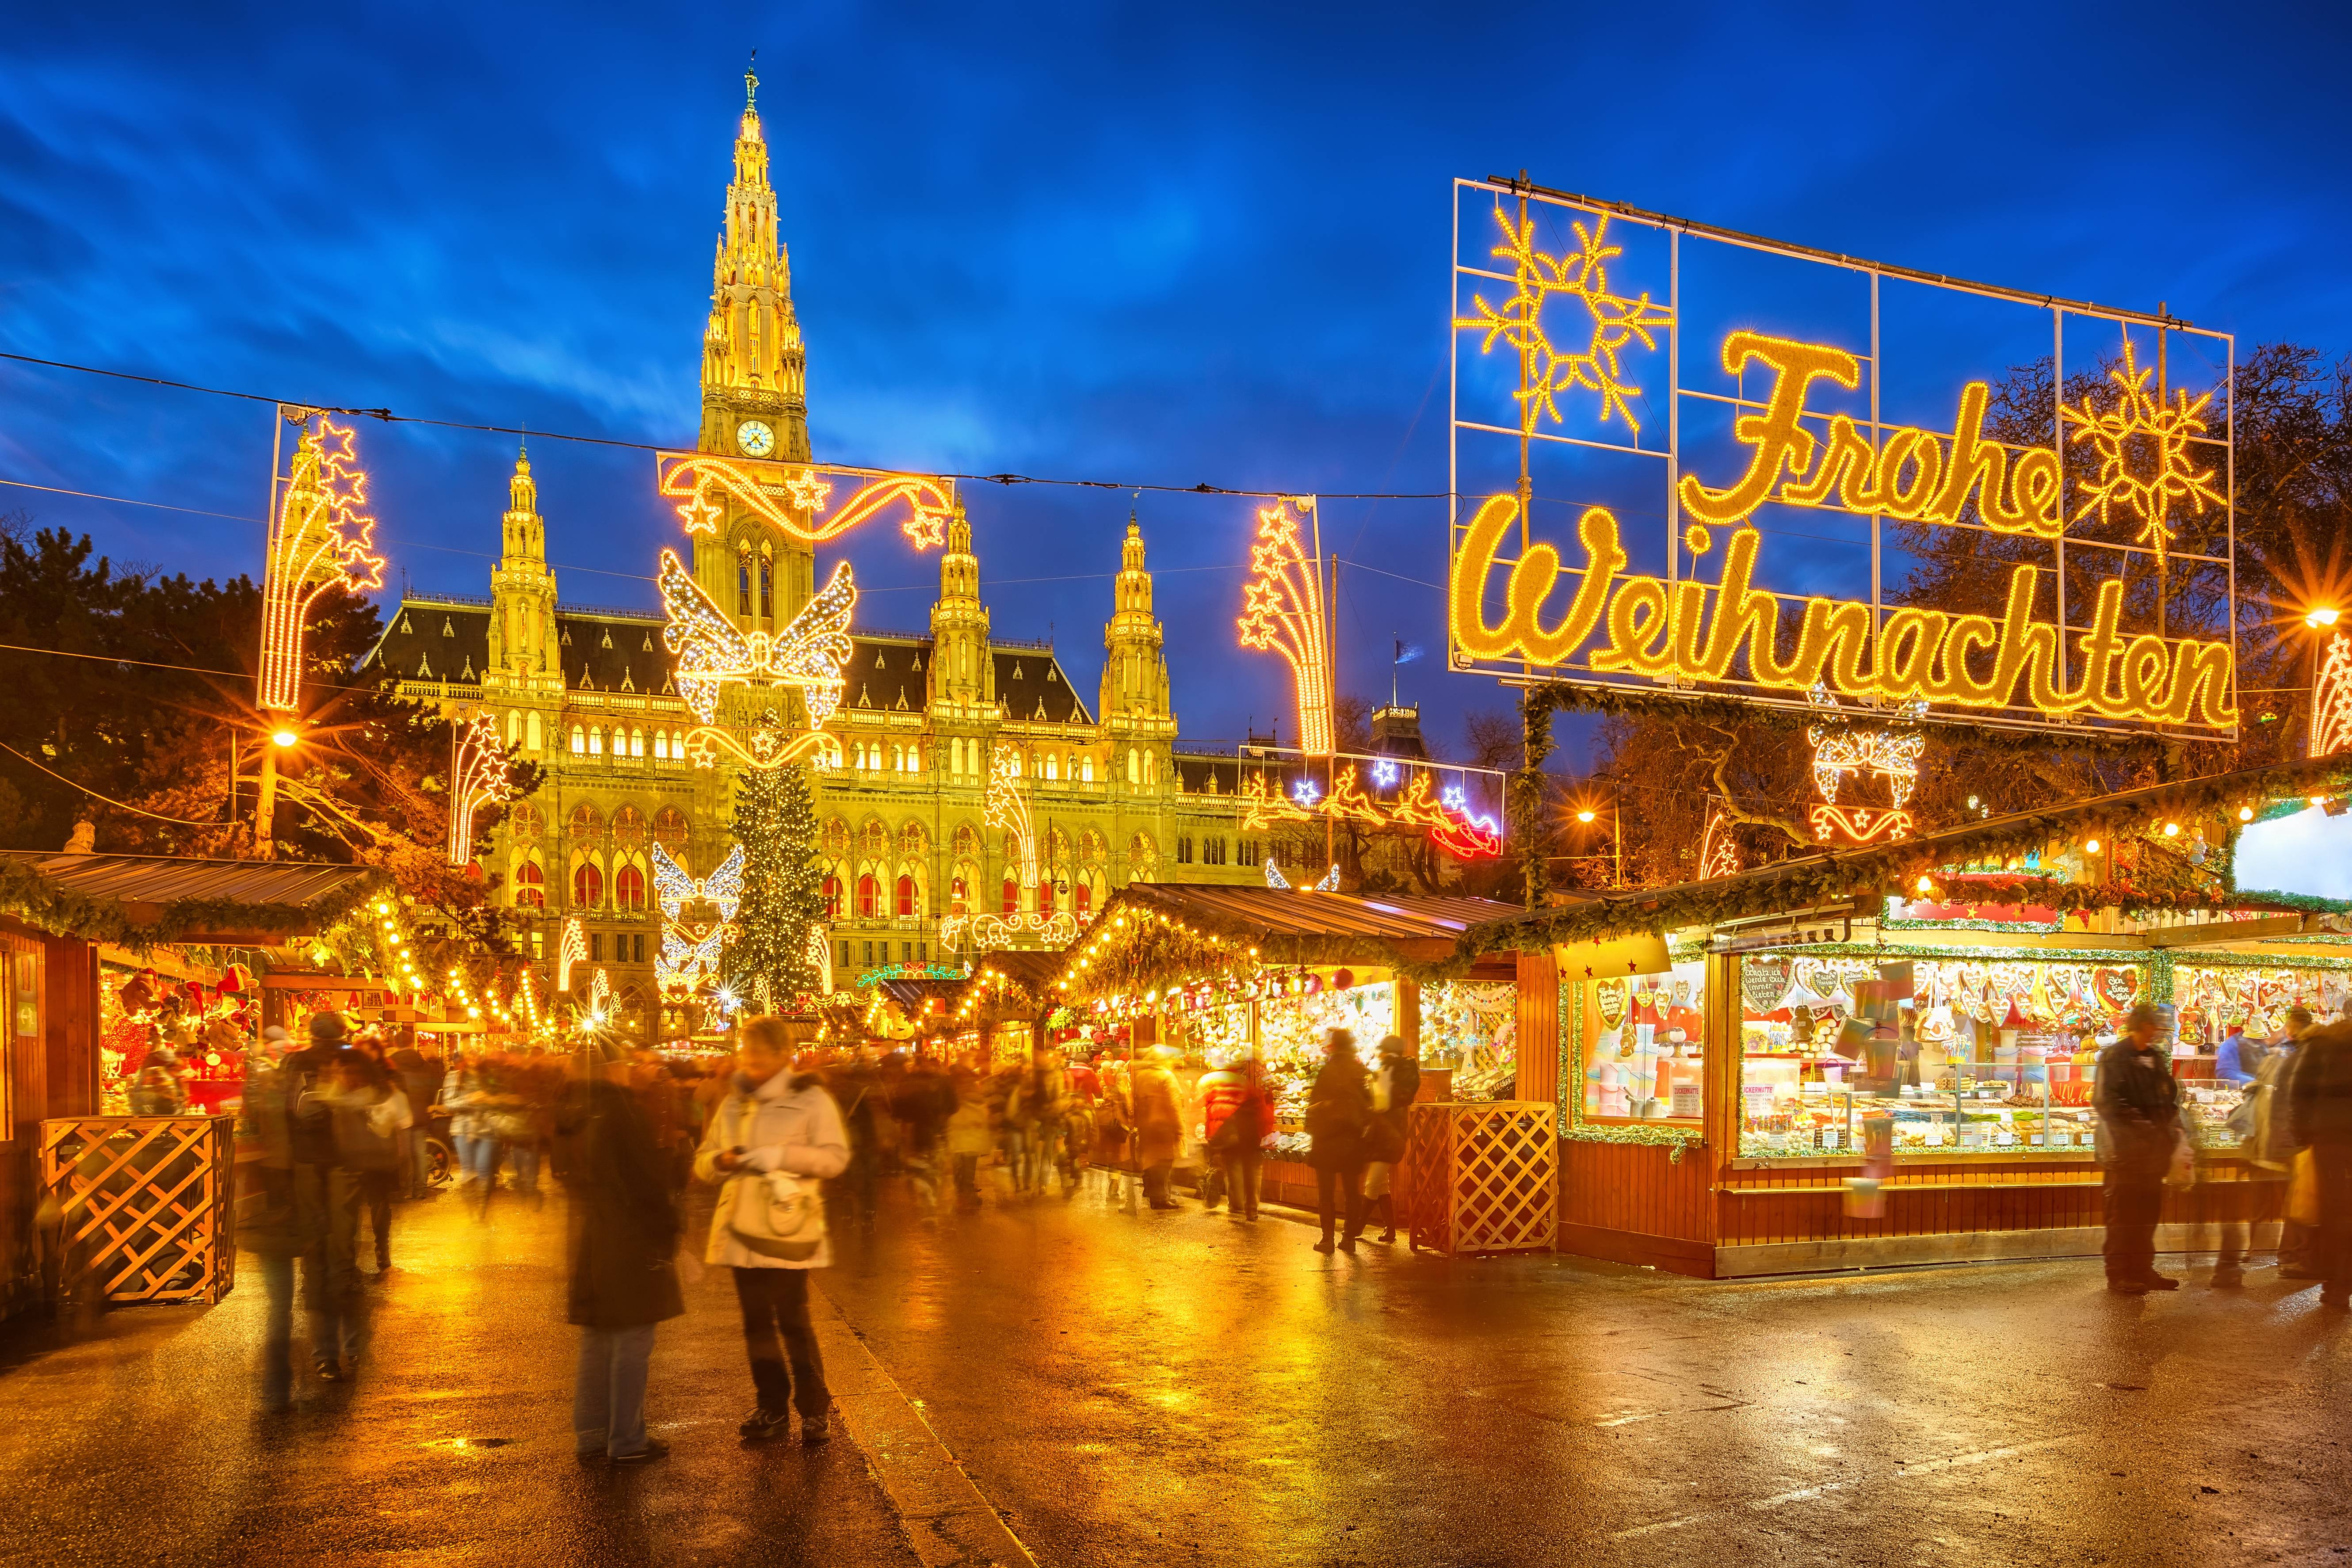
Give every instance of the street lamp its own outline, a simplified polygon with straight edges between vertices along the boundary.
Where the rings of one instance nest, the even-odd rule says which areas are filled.
[[[278,780],[278,752],[293,749],[301,740],[299,731],[289,723],[280,721],[268,733],[269,744],[261,748],[255,832],[255,854],[261,858],[274,858],[274,823]]]
[[[2332,606],[2318,606],[2307,612],[2304,618],[2306,626],[2315,630],[2324,630],[2335,627],[2340,617],[2340,610]]]

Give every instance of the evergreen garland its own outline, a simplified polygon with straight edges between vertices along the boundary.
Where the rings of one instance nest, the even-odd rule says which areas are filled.
[[[740,777],[731,830],[745,852],[744,886],[737,918],[738,934],[729,946],[725,962],[731,989],[755,1008],[784,1011],[818,987],[818,973],[810,957],[811,932],[823,912],[821,870],[815,859],[817,824],[806,769],[797,764],[772,770],[749,770]]]

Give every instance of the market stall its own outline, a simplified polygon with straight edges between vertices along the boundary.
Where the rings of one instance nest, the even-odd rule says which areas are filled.
[[[1452,960],[1464,931],[1510,913],[1510,907],[1481,900],[1359,896],[1290,889],[1137,883],[1113,897],[1047,986],[1059,1005],[1049,1021],[1057,1037],[1075,1041],[1118,1036],[1126,1045],[1115,1059],[1157,1045],[1173,1048],[1190,1072],[1253,1056],[1263,1063],[1279,1117],[1262,1176],[1265,1199],[1311,1208],[1317,1193],[1304,1126],[1306,1098],[1329,1028],[1348,1028],[1369,1068],[1386,1035],[1401,1037],[1423,1066],[1420,1101],[1509,1101],[1519,1078],[1517,957],[1501,952],[1443,980],[1416,977]]]
[[[1556,1056],[1562,1141],[1561,1249],[1717,1277],[1977,1258],[2095,1255],[2102,1238],[2094,1096],[2097,1054],[2137,1001],[2156,1003],[2201,1146],[2198,1189],[2168,1196],[2160,1247],[2212,1247],[2210,1226],[2258,1217],[2231,1119],[2241,1088],[2217,1071],[2216,1036],[2233,1027],[2258,1046],[2298,1003],[2324,1020],[2346,1004],[2352,956],[2344,900],[2235,886],[2228,849],[2242,825],[2340,787],[2330,765],[2306,765],[2162,785],[1877,847],[1802,856],[1746,873],[1524,916],[1469,934],[1465,952],[1515,946],[1558,973],[1557,1037],[1529,1046]],[[1872,1138],[1884,1139],[1883,1169],[1864,1165]],[[1620,965],[1583,962],[1601,947]]]

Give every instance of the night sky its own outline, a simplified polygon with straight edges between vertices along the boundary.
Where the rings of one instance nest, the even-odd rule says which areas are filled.
[[[1505,174],[1905,266],[2179,315],[2241,336],[2350,351],[2345,20],[2339,7],[1736,5],[1659,8],[748,6],[382,7],[374,17],[274,7],[16,7],[0,66],[0,347],[16,353],[295,399],[528,427],[565,600],[650,607],[653,552],[677,537],[644,454],[557,441],[553,432],[688,446],[697,427],[699,341],[746,55],[753,47],[810,371],[811,428],[819,459],[932,469],[1323,492],[1444,489],[1451,177]],[[269,447],[266,405],[0,363],[0,479],[193,508],[176,512],[6,489],[0,505],[91,533],[115,559],[207,574],[257,574]],[[1328,500],[1325,540],[1341,557],[1342,689],[1385,699],[1392,633],[1431,650],[1400,673],[1441,744],[1458,745],[1463,710],[1505,704],[1492,683],[1443,672],[1443,502]],[[1286,667],[1233,646],[1250,503],[1148,492],[1139,499],[1187,739],[1231,739],[1288,713]],[[966,489],[998,634],[1053,637],[1091,698],[1128,493],[981,484]],[[370,422],[360,435],[398,586],[485,595],[512,438]],[[920,627],[937,567],[879,530],[856,546],[868,626]]]

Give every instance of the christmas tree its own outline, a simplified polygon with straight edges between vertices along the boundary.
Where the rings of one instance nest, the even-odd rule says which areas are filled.
[[[790,765],[771,770],[748,769],[739,784],[731,831],[745,853],[743,893],[738,914],[738,932],[724,959],[730,989],[751,1007],[761,1010],[789,1008],[794,998],[817,989],[818,975],[812,952],[814,928],[824,912],[820,868],[814,856],[817,827],[809,779],[803,765]]]

